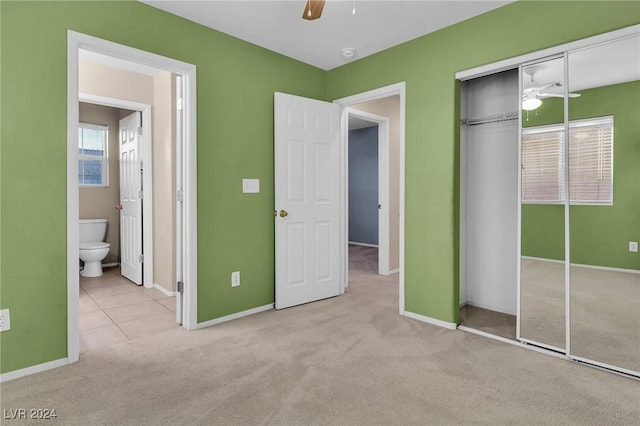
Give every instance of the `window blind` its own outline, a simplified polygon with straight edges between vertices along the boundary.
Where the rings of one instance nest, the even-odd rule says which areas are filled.
[[[581,120],[577,120],[569,122],[569,199],[571,204],[613,204],[613,116]],[[566,197],[565,176],[565,146],[564,127],[555,125],[524,129],[522,140],[522,201],[530,203],[563,203]]]
[[[589,203],[612,204],[613,148],[613,117],[604,117],[599,119],[582,120],[571,122],[569,130],[569,162],[570,202],[575,203]]]

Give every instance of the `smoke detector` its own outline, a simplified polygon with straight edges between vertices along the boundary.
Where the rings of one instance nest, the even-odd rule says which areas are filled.
[[[340,50],[344,58],[350,59],[350,58],[354,57],[355,53],[355,49],[350,47],[346,47]]]

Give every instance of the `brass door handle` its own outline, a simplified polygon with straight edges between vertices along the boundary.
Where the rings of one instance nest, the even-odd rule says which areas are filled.
[[[285,210],[281,210],[279,214],[280,216],[280,217],[284,218],[284,217],[288,216],[288,212]]]
[[[124,207],[120,204],[118,204],[114,207],[118,210],[122,210],[123,208]]]

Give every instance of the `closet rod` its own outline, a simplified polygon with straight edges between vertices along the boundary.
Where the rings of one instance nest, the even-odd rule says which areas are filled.
[[[462,125],[466,125],[470,126],[477,125],[493,123],[516,120],[518,119],[518,112],[510,112],[506,113],[488,116],[475,118],[463,119],[460,121]]]

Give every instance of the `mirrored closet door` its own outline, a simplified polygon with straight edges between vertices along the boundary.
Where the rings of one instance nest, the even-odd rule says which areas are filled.
[[[640,195],[640,25],[496,63],[456,74],[461,81],[460,118],[460,328],[553,351],[575,360],[640,378]]]
[[[576,358],[605,366],[613,366],[640,375],[640,260],[634,244],[640,236],[640,36],[635,36],[568,53],[569,126],[568,149],[568,194],[570,202],[568,222],[570,230],[570,354]]]
[[[566,188],[565,153],[565,116],[564,112],[565,62],[564,56],[521,66],[521,143],[520,147],[521,217],[520,304],[520,340],[559,351],[564,352],[566,340],[565,221]]]

